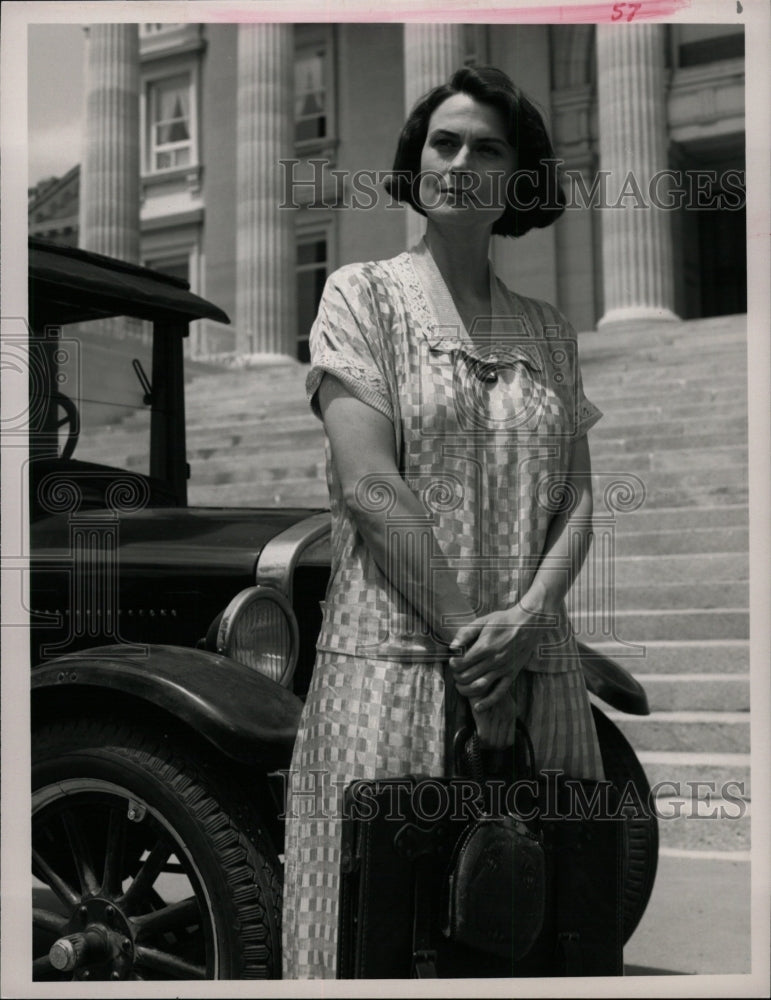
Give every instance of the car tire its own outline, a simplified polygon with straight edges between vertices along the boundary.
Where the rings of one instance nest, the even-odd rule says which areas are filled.
[[[658,822],[647,776],[633,749],[619,729],[597,706],[593,704],[592,709],[601,751],[606,778],[612,782],[621,795],[622,808],[626,802],[624,829],[623,890],[622,894],[624,942],[628,941],[637,927],[649,902],[656,875],[659,845]]]
[[[160,731],[112,719],[83,718],[43,726],[33,733],[32,788],[33,904],[33,978],[45,980],[115,980],[244,979],[280,977],[281,876],[278,856],[261,827],[248,790],[236,787],[214,751],[192,738],[167,737]]]

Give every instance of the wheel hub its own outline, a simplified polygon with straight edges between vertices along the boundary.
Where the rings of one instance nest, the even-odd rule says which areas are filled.
[[[132,931],[128,920],[113,900],[101,897],[90,897],[82,900],[64,929],[66,933],[54,942],[49,951],[49,958],[52,965],[58,972],[72,972],[75,979],[88,980],[117,980],[127,978],[133,965],[134,955],[134,944]]]

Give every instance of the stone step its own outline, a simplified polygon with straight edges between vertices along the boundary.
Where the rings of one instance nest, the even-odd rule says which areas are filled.
[[[746,466],[748,450],[746,444],[736,443],[725,446],[690,448],[664,448],[648,451],[626,450],[613,450],[604,448],[594,449],[592,453],[592,466],[595,471],[612,468],[622,471],[633,472],[644,479],[646,472],[668,471],[717,470],[729,475],[732,469],[740,470]]]
[[[712,610],[694,609],[684,609],[616,612],[609,616],[615,638],[632,643],[644,643],[653,639],[701,640],[726,638],[745,639],[749,637],[749,611],[741,608],[717,608]],[[588,614],[573,614],[571,618],[576,635],[591,646],[595,641],[607,641],[608,625],[603,614],[592,613]]]
[[[319,479],[291,479],[270,484],[244,482],[229,484],[198,484],[192,482],[188,484],[188,496],[190,506],[257,507],[278,507],[294,505],[325,509],[329,509],[329,499],[325,483]]]
[[[715,754],[701,752],[655,751],[638,751],[637,756],[644,769],[654,795],[692,794],[699,797],[710,791],[719,797],[731,797],[743,800],[751,800],[751,779],[750,754],[735,753]]]
[[[678,396],[673,399],[653,400],[649,394],[634,402],[630,400],[622,401],[604,399],[600,386],[594,386],[585,380],[586,395],[603,411],[604,416],[589,433],[593,434],[605,423],[606,428],[627,427],[631,421],[643,428],[652,427],[647,433],[655,433],[655,429],[661,421],[685,421],[693,425],[692,430],[697,430],[700,421],[723,416],[728,420],[747,417],[746,392],[737,394],[734,390],[722,394],[719,398],[706,401],[696,401]]]
[[[617,377],[635,377],[638,373],[641,378],[669,376],[682,373],[685,378],[714,373],[724,369],[741,373],[747,368],[747,351],[746,338],[742,337],[740,341],[715,343],[695,351],[691,345],[685,345],[678,351],[668,348],[657,351],[645,350],[632,350],[607,356],[590,349],[579,341],[579,356],[582,366]]]
[[[746,488],[748,478],[746,464],[738,464],[727,467],[722,475],[716,475],[715,469],[662,469],[644,470],[640,475],[646,489],[646,498],[658,492],[679,489],[697,494],[712,491],[727,495],[734,489]],[[635,473],[634,469],[625,467],[619,470],[622,474],[629,472]],[[600,476],[608,474],[604,470],[592,468]],[[669,506],[678,506],[676,503]]]
[[[619,535],[627,535],[638,532],[658,530],[686,529],[716,527],[732,527],[747,526],[749,522],[749,510],[747,505],[743,504],[726,505],[701,507],[696,510],[692,507],[650,510],[644,507],[635,511],[616,514]]]
[[[749,578],[747,552],[729,552],[725,553],[698,553],[659,555],[635,555],[617,556],[612,563],[616,586],[639,585],[657,585],[661,583],[681,583],[689,585],[696,579],[706,582],[741,581]],[[593,563],[590,556],[582,572],[591,572]]]
[[[647,716],[630,716],[620,712],[607,710],[606,714],[624,734],[636,751],[670,751],[750,754],[750,725],[748,712],[701,711],[665,711],[653,712]]]
[[[721,449],[747,448],[747,427],[745,421],[738,421],[744,427],[695,434],[655,435],[657,434],[642,435],[638,427],[638,434],[628,433],[624,436],[616,436],[614,427],[608,427],[613,436],[599,437],[595,430],[591,431],[591,446],[592,458],[596,461],[599,455],[605,461],[607,456],[621,455],[627,457],[640,455],[703,452]],[[702,431],[701,421],[694,421],[694,427]],[[602,420],[597,426],[598,431],[602,424]]]
[[[615,610],[619,611],[698,608],[709,609],[724,607],[749,607],[749,581],[736,581],[734,582],[681,584],[675,583],[641,586],[613,587],[612,592]],[[596,594],[596,607],[610,607],[611,588],[607,587]]]
[[[746,483],[727,486],[717,486],[713,488],[692,486],[681,488],[675,486],[656,488],[649,488],[646,497],[647,506],[652,510],[658,507],[691,506],[695,509],[705,506],[712,506],[724,499],[728,504],[747,503],[749,495]]]
[[[723,801],[707,797],[707,790],[703,789],[700,798],[687,791],[685,796],[668,800],[661,797],[657,800],[658,823],[660,848],[664,851],[692,851],[739,852],[745,856],[751,847],[751,804],[730,798]]]
[[[271,436],[277,432],[317,430],[323,436],[323,426],[306,405],[296,411],[288,406],[271,409],[266,408],[264,413],[251,411],[229,417],[213,417],[207,420],[206,415],[195,411],[187,415],[187,435],[188,441],[208,443],[210,439],[216,442],[225,432],[240,436],[242,440],[251,434],[263,436]]]
[[[749,642],[745,640],[717,639],[709,640],[657,640],[631,646],[622,644],[617,641],[587,641],[591,648],[613,659],[627,670],[633,673],[664,675],[684,673],[733,673],[745,676],[749,670]]]
[[[186,388],[186,395],[199,404],[204,404],[222,412],[237,399],[249,402],[253,405],[263,405],[267,401],[275,401],[287,397],[299,400],[305,398],[305,384],[308,370],[299,365],[296,370],[281,374],[272,369],[253,370],[248,372],[230,372],[208,378],[193,381]],[[228,389],[233,395],[223,394],[222,389]]]
[[[283,414],[304,415],[316,421],[303,392],[291,386],[270,395],[263,393],[260,385],[247,387],[224,385],[211,386],[207,391],[211,398],[203,395],[190,401],[187,406],[188,416],[194,426],[199,423],[215,425],[230,421],[237,423],[263,418],[270,419]]]
[[[191,461],[191,477],[199,484],[226,484],[239,482],[272,483],[288,479],[317,479],[324,484],[324,456],[317,446],[295,450],[291,454],[271,451],[243,456],[239,454],[236,462],[232,455],[218,453],[213,457],[206,460]]]
[[[750,710],[749,674],[725,673],[673,673],[665,675],[635,672],[635,677],[645,688],[651,711],[683,711],[696,710],[741,712]]]
[[[679,347],[693,348],[733,340],[740,341],[746,338],[747,314],[735,314],[730,316],[722,316],[691,320],[668,324],[655,323],[631,325],[627,328],[617,327],[610,331],[604,329],[581,332],[578,336],[581,350],[596,349],[600,356],[605,352],[609,355],[663,348],[675,350]]]
[[[269,458],[280,456],[293,462],[296,452],[314,449],[321,460],[324,456],[324,437],[321,425],[306,427],[275,429],[266,425],[259,428],[250,425],[246,427],[198,436],[187,435],[187,460],[192,462],[197,459],[207,461],[213,458],[221,457],[236,448],[239,461],[246,461],[261,456]],[[229,460],[232,463],[232,453]]]
[[[594,380],[600,373],[608,377],[607,396],[621,396],[620,389],[631,388],[635,393],[647,386],[655,393],[662,393],[668,389],[680,388],[685,395],[696,389],[715,389],[718,378],[722,387],[733,385],[746,388],[747,361],[745,352],[740,356],[734,351],[722,355],[694,361],[681,358],[679,363],[630,359],[624,364],[613,365],[594,362],[591,366]],[[581,357],[582,370],[588,363]]]
[[[641,429],[639,420],[624,418],[623,414],[617,413],[615,422],[611,424],[605,420],[598,422],[592,433],[594,441],[617,438],[621,440],[649,440],[653,442],[668,438],[683,439],[706,437],[733,432],[747,434],[747,416],[746,407],[739,411],[734,411],[730,415],[719,413],[708,413],[700,417],[665,418],[658,421],[655,428],[648,428],[646,433]]]
[[[615,531],[615,552],[616,556],[698,553],[748,552],[749,529],[745,527],[693,527],[686,530],[675,528],[669,528],[658,531],[628,532],[618,526]],[[602,531],[602,527],[595,523],[595,531]]]
[[[623,411],[630,407],[649,404],[666,406],[675,400],[691,405],[712,402],[730,402],[737,399],[745,399],[747,394],[747,380],[743,372],[721,370],[691,378],[686,375],[655,373],[646,381],[641,378],[639,372],[631,372],[624,376],[614,373],[605,380],[601,369],[593,368],[590,374],[583,374],[585,391],[600,407],[606,406]]]
[[[734,334],[724,338],[716,338],[697,345],[684,341],[680,344],[654,348],[644,346],[636,347],[630,346],[623,350],[605,354],[588,344],[583,338],[579,338],[579,356],[583,365],[609,372],[641,371],[654,368],[670,372],[683,370],[689,373],[701,371],[714,371],[717,367],[739,366],[743,369],[747,364],[747,338],[743,332],[738,335]]]

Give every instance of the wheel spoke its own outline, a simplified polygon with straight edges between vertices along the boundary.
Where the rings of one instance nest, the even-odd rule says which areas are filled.
[[[155,844],[122,898],[123,905],[128,909],[136,905],[138,901],[150,891],[172,852],[171,846],[163,840],[159,840]]]
[[[46,955],[33,960],[32,976],[34,980],[52,979],[57,978],[60,974],[52,965],[48,956]]]
[[[177,979],[204,979],[206,975],[206,970],[204,966],[194,964],[171,954],[156,949],[138,945],[135,952],[137,963],[152,971],[161,973]]]
[[[99,887],[98,881],[95,874],[89,846],[85,840],[79,819],[72,811],[68,810],[62,813],[62,820],[69,842],[74,861],[83,892],[97,893]]]
[[[35,907],[33,909],[33,926],[38,928],[60,934],[68,921],[64,915],[51,911]]]
[[[132,922],[136,928],[137,937],[145,937],[171,930],[179,930],[189,926],[200,924],[200,908],[195,895],[184,900],[167,906],[162,909],[133,918]]]
[[[124,856],[125,836],[125,820],[123,812],[118,809],[111,809],[108,824],[105,852],[105,857],[102,881],[102,891],[108,894],[117,895],[120,891]]]
[[[58,875],[38,851],[33,848],[32,852],[33,868],[33,874],[47,884],[50,888],[67,907],[73,907],[80,903],[81,897],[62,877]]]

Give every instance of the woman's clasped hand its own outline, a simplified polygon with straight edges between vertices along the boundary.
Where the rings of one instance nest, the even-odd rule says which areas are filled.
[[[496,748],[508,747],[513,742],[516,717],[516,706],[513,694],[516,676],[528,665],[544,638],[544,627],[550,620],[547,615],[529,610],[519,603],[511,607],[481,616],[471,623],[460,627],[450,645],[450,666],[458,693],[469,699],[477,730],[483,745]]]

